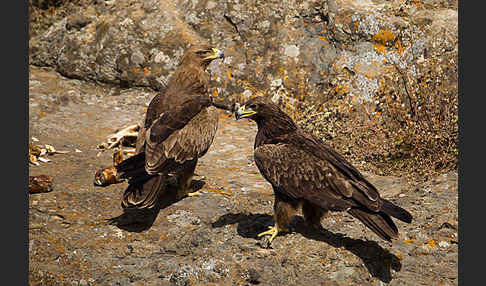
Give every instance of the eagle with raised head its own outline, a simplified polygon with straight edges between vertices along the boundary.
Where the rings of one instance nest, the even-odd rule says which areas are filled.
[[[171,76],[164,91],[158,94],[151,100],[146,113],[144,123],[141,127],[137,138],[135,155],[123,161],[115,166],[120,178],[128,178],[128,186],[123,195],[122,204],[124,210],[134,209],[138,210],[142,209],[151,210],[158,206],[158,199],[165,190],[171,176],[177,183],[177,197],[181,198],[191,194],[190,184],[199,158],[207,152],[215,136],[218,125],[218,113],[211,97],[208,93],[208,86],[209,76],[206,69],[211,62],[224,56],[220,50],[206,45],[199,45],[186,51],[178,67]]]
[[[275,226],[257,236],[270,235],[270,242],[281,232],[286,232],[288,224],[300,206],[306,223],[320,228],[320,220],[330,211],[346,211],[363,223],[381,238],[388,241],[398,238],[398,230],[391,217],[395,218],[407,223],[412,222],[412,216],[409,212],[385,199],[381,198],[377,189],[354,167],[318,137],[298,127],[290,117],[266,97],[256,97],[249,100],[235,112],[236,119],[248,118],[256,122],[258,129],[254,144],[254,160],[260,172],[267,181],[271,183],[275,194],[274,211]]]

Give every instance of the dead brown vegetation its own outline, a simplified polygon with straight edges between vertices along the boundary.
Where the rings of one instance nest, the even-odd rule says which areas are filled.
[[[437,174],[457,169],[458,143],[458,105],[457,82],[457,65],[453,64],[458,57],[453,54],[445,54],[441,57],[430,58],[418,65],[418,71],[415,77],[408,72],[397,69],[396,73],[383,79],[375,98],[375,103],[355,104],[348,97],[328,94],[329,99],[321,104],[314,102],[303,102],[293,114],[301,126],[312,130],[363,170],[371,171],[378,174],[403,176],[416,182],[424,181]]]

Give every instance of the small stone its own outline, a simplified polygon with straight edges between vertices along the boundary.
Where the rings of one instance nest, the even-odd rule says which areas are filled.
[[[208,9],[212,9],[217,6],[217,3],[212,1],[208,1],[206,5],[207,10]]]
[[[142,65],[144,63],[145,59],[144,54],[141,52],[137,50],[132,54],[131,59],[134,63],[138,65]]]
[[[300,50],[298,46],[294,45],[286,45],[285,47],[284,54],[289,57],[295,57],[299,56],[300,52]]]
[[[259,284],[260,274],[254,269],[252,268],[248,270],[248,278],[246,279],[249,283],[254,284]]]
[[[35,176],[29,176],[29,193],[33,194],[36,193],[42,193],[51,192],[53,189],[53,177],[48,175],[39,175]]]
[[[262,239],[257,242],[257,245],[264,249],[268,249],[271,248],[271,244],[268,237],[267,236],[263,236]]]

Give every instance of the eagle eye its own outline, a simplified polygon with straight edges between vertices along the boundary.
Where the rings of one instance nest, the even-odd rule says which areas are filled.
[[[249,105],[249,108],[254,109],[256,108],[256,104],[253,104]]]

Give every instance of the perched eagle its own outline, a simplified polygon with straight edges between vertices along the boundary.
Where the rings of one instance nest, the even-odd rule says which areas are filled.
[[[223,57],[223,53],[217,49],[209,46],[197,46],[186,51],[178,67],[169,80],[166,89],[154,97],[150,103],[146,112],[144,125],[140,129],[137,139],[135,155],[116,165],[116,169],[121,178],[127,178],[129,184],[123,195],[122,204],[123,209],[150,210],[157,206],[160,195],[166,188],[170,177],[175,177],[177,184],[177,197],[181,198],[189,194],[191,181],[199,158],[205,154],[211,145],[218,126],[218,114],[207,91],[209,76],[206,70],[211,61]]]
[[[274,211],[275,226],[257,236],[271,235],[270,242],[276,237],[278,233],[288,231],[286,227],[299,207],[301,207],[304,218],[307,224],[319,227],[321,219],[330,211],[346,211],[359,220],[383,239],[389,241],[398,237],[398,230],[391,217],[396,218],[407,223],[412,222],[412,215],[407,211],[380,197],[378,191],[359,171],[319,138],[297,126],[292,119],[275,104],[265,97],[256,97],[249,100],[235,112],[236,119],[243,118],[248,118],[256,122],[258,129],[254,144],[254,159],[259,170],[265,179],[271,183],[275,194]]]

